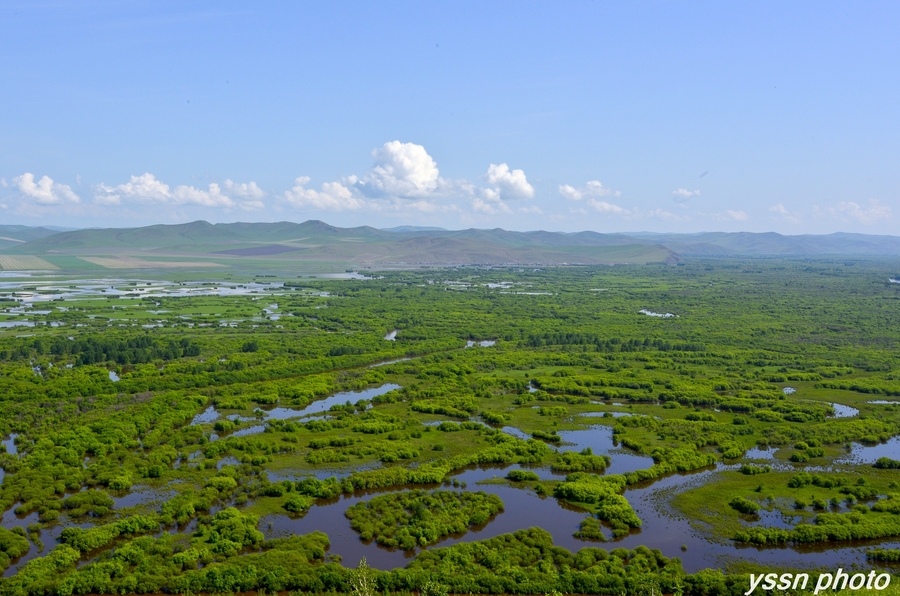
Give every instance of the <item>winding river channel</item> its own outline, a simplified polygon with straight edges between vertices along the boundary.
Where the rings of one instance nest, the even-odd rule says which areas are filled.
[[[721,463],[695,472],[669,475],[647,483],[629,486],[624,494],[643,522],[642,528],[620,538],[602,542],[577,539],[573,535],[588,512],[539,494],[523,485],[509,484],[502,480],[511,469],[529,469],[545,480],[563,480],[566,475],[552,472],[549,467],[512,465],[471,467],[451,475],[444,483],[427,486],[447,490],[484,491],[501,497],[505,509],[483,525],[471,528],[464,534],[449,536],[427,548],[443,547],[462,542],[481,540],[537,525],[552,534],[555,544],[573,551],[589,546],[604,548],[632,548],[642,545],[659,550],[668,557],[680,557],[687,572],[724,566],[730,561],[751,561],[770,566],[802,568],[872,566],[865,558],[865,550],[875,545],[900,549],[900,542],[873,541],[822,545],[815,547],[740,547],[729,541],[711,542],[707,533],[692,526],[687,519],[670,508],[673,495],[710,481],[713,475],[738,468],[741,462],[727,465]],[[381,494],[423,487],[402,486],[366,491],[317,501],[303,517],[274,514],[261,518],[259,528],[269,537],[322,531],[330,537],[330,554],[340,556],[345,565],[355,566],[362,556],[375,568],[388,569],[406,565],[420,550],[406,552],[361,541],[344,514],[348,507]],[[620,474],[650,467],[653,459],[621,448],[614,441],[611,425],[595,424],[579,430],[560,431],[563,442],[554,448],[563,451],[591,448],[596,455],[608,455],[612,460],[606,474]],[[233,435],[263,432],[266,420],[295,418],[308,419],[326,416],[330,406],[367,400],[399,387],[391,383],[362,391],[337,393],[301,409],[270,408],[249,419],[231,415],[230,419],[256,423],[236,430]],[[855,444],[844,457],[834,460],[833,465],[870,463],[884,455],[895,455],[900,447],[900,436],[873,447]],[[116,499],[116,509],[165,499],[172,493],[136,489]],[[777,511],[761,511],[759,517],[744,524],[774,527],[792,527],[799,519],[785,518]],[[19,517],[14,513],[15,505],[2,515],[2,527],[27,526],[38,521],[37,513]],[[45,554],[52,549],[64,526],[60,525],[39,531]],[[208,424],[225,416],[212,407],[194,417],[193,424]],[[11,575],[40,553],[33,544],[29,552],[11,565],[4,575]],[[743,461],[772,460],[775,452],[751,448]],[[266,473],[271,481],[300,478],[284,471]],[[16,453],[15,435],[4,440],[8,453]],[[519,428],[503,427],[505,433],[528,438]],[[318,472],[317,477],[345,474],[352,470]],[[767,461],[775,468],[793,469],[790,463]],[[235,458],[224,458],[218,465],[238,463]],[[848,411],[837,411],[838,415],[853,415]],[[585,415],[586,422],[599,413]]]

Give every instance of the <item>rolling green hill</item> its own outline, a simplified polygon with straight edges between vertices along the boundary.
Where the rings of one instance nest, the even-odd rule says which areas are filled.
[[[17,225],[0,225],[0,249],[14,247],[25,242],[56,234],[56,231],[41,227],[32,227]]]
[[[214,224],[202,221],[178,225],[158,225],[129,229],[96,229],[62,232],[7,246],[0,251],[0,267],[19,268],[39,257],[52,264],[67,256],[64,269],[81,264],[113,268],[132,268],[248,265],[251,260],[255,266],[301,267],[311,263],[329,263],[336,267],[397,266],[480,264],[501,265],[612,264],[658,262],[677,263],[681,258],[672,251],[658,244],[619,235],[606,235],[589,232],[570,234],[547,232],[513,232],[500,229],[448,231],[442,230],[422,230],[395,232],[367,227],[339,228],[314,219],[300,224],[290,222]]]
[[[74,269],[99,267],[116,269],[190,267],[307,268],[313,264],[319,269],[464,265],[548,265],[571,264],[678,263],[686,256],[811,256],[840,255],[877,256],[900,255],[900,237],[841,233],[826,235],[785,236],[776,233],[626,234],[603,234],[589,231],[568,233],[542,231],[518,232],[499,229],[450,230],[404,226],[386,230],[371,227],[339,228],[317,220],[299,222],[209,224],[203,220],[179,225],[161,225],[124,229],[90,229],[60,232],[21,226],[0,226],[0,269],[50,268]]]

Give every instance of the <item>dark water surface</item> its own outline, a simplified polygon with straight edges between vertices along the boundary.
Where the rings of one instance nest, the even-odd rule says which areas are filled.
[[[770,566],[806,568],[828,567],[867,568],[874,564],[866,561],[865,551],[876,545],[886,548],[898,548],[900,542],[866,541],[809,547],[760,548],[739,546],[729,541],[718,543],[709,540],[669,507],[669,499],[676,493],[708,482],[712,475],[739,466],[718,464],[705,470],[667,476],[650,483],[629,487],[624,494],[643,521],[643,527],[620,539],[599,542],[576,539],[573,535],[587,512],[566,505],[551,497],[542,497],[530,490],[502,484],[476,484],[480,481],[504,477],[509,470],[522,468],[536,471],[542,479],[563,479],[564,475],[552,473],[549,469],[515,465],[502,467],[479,467],[466,470],[450,477],[467,485],[465,489],[443,485],[442,490],[483,491],[500,496],[506,508],[485,525],[473,528],[465,534],[448,537],[427,548],[443,547],[462,542],[481,540],[533,526],[542,527],[553,536],[554,544],[575,551],[588,545],[608,549],[623,547],[632,548],[642,545],[661,550],[667,557],[680,557],[687,572],[720,567],[734,561],[750,561]],[[318,530],[327,533],[331,541],[330,553],[340,555],[344,565],[356,565],[362,556],[375,568],[388,569],[406,565],[420,550],[407,552],[382,547],[373,542],[363,543],[343,515],[349,506],[377,495],[422,487],[418,486],[365,491],[331,500],[321,500],[301,519],[292,519],[286,515],[272,515],[264,517],[259,526],[270,536],[288,533],[302,534]],[[796,519],[784,519],[780,513],[763,511],[760,516],[748,520],[747,525],[771,527],[789,527]],[[616,463],[626,455],[610,449],[614,467],[627,471],[636,463],[647,464],[629,459]],[[594,453],[602,453],[603,449],[593,444]],[[585,443],[576,443],[573,449]]]

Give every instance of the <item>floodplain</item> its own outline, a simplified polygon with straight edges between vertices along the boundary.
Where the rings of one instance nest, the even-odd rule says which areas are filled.
[[[0,273],[0,466],[2,594],[158,593],[272,591],[350,592],[361,576],[370,577],[380,592],[523,593],[744,594],[750,573],[797,569],[815,574],[852,567],[894,570],[900,556],[900,294],[896,262],[876,259],[707,259],[672,265],[531,268],[467,267],[309,276],[283,270],[264,275],[215,270],[119,270],[114,278],[58,270]]]

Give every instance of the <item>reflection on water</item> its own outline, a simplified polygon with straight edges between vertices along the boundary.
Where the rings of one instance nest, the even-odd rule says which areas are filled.
[[[235,457],[231,456],[227,456],[218,461],[216,465],[217,470],[221,470],[224,466],[229,465],[236,466],[240,465],[240,461]]]
[[[559,451],[581,451],[589,447],[595,455],[608,455],[611,459],[611,465],[606,469],[606,474],[622,474],[651,467],[654,463],[652,458],[621,449],[614,444],[612,428],[608,426],[598,425],[583,430],[562,431],[558,433],[564,441],[559,447]]]
[[[148,489],[129,493],[120,497],[113,497],[114,505],[114,509],[122,509],[150,503],[168,500],[177,494],[174,490],[161,491]]]
[[[864,445],[857,443],[853,444],[849,455],[835,460],[835,464],[872,464],[881,457],[886,457],[897,459],[900,455],[900,436],[892,438],[886,442],[874,445]]]
[[[500,496],[505,505],[504,511],[483,527],[472,528],[465,535],[449,537],[427,548],[443,547],[466,541],[481,540],[532,526],[540,526],[552,534],[555,545],[575,551],[586,546],[597,546],[608,549],[623,547],[631,549],[642,545],[661,550],[665,556],[681,558],[685,569],[692,573],[706,568],[723,566],[728,560],[745,560],[769,566],[809,568],[831,565],[847,567],[866,564],[865,547],[878,542],[829,545],[819,548],[773,548],[763,549],[710,542],[689,524],[687,520],[671,512],[667,500],[675,493],[709,481],[711,476],[719,471],[737,467],[718,464],[715,469],[667,476],[652,482],[627,488],[625,495],[643,521],[643,527],[620,539],[604,543],[582,541],[573,536],[586,512],[565,505],[550,497],[541,497],[532,491],[499,484],[476,484],[481,480],[501,478],[517,466],[474,468],[451,476],[468,486],[464,489],[441,487],[446,490],[481,490]],[[406,565],[413,554],[362,542],[343,514],[347,508],[374,495],[407,490],[412,487],[393,487],[388,489],[360,492],[331,500],[320,500],[303,518],[295,519],[280,514],[265,516],[259,526],[270,536],[286,533],[303,534],[317,530],[328,533],[331,542],[330,553],[341,555],[344,566],[355,566],[363,555],[376,568],[389,569]],[[786,528],[793,520],[774,512],[761,512],[757,524]],[[554,476],[545,469],[526,468],[536,471],[546,480]],[[896,548],[898,543],[880,543],[886,548]]]
[[[501,428],[502,432],[521,439],[526,440],[532,438],[526,433],[517,428],[509,426],[505,426]],[[436,423],[440,425],[440,421]]]
[[[215,407],[216,406],[209,406],[205,411],[199,414],[195,415],[191,422],[191,425],[207,424],[213,422],[219,418],[219,414]]]
[[[614,418],[635,416],[635,414],[627,412],[608,411],[606,412],[589,412],[581,413],[580,416],[587,417],[610,417]]]
[[[647,316],[663,318],[670,318],[677,317],[677,315],[668,312],[664,313],[659,313],[647,310],[648,309],[642,309],[638,312]]]
[[[388,383],[378,387],[359,391],[341,392],[321,400],[317,400],[304,408],[300,409],[286,408],[282,407],[265,410],[267,419],[277,419],[281,420],[308,416],[312,414],[318,414],[329,411],[333,405],[343,405],[349,402],[353,405],[360,400],[370,400],[375,397],[401,387],[396,384]]]
[[[355,404],[361,400],[366,401],[395,389],[399,389],[400,385],[388,383],[377,387],[359,391],[341,392],[320,400],[315,401],[303,408],[276,407],[265,410],[259,409],[257,413],[262,412],[259,418],[250,418],[233,415],[227,416],[231,420],[235,421],[264,420],[283,420],[307,417],[329,411],[333,405]],[[210,406],[203,412],[196,415],[192,420],[191,425],[208,424],[216,421],[222,416],[215,406]],[[235,431],[231,436],[243,436],[263,432],[265,426],[257,425]]]
[[[412,360],[412,357],[402,357],[404,358],[399,358],[385,361],[376,363],[369,365],[369,368],[374,368],[405,361]]]
[[[482,468],[466,470],[452,477],[460,482],[466,482],[468,491],[482,491],[498,495],[504,502],[504,510],[486,525],[472,528],[463,535],[448,536],[428,549],[476,540],[482,540],[539,524],[554,536],[554,544],[575,550],[591,544],[577,539],[572,536],[585,514],[582,510],[564,506],[553,497],[540,497],[532,491],[514,488],[507,485],[475,485],[480,480],[505,476],[510,466],[500,468]],[[260,526],[269,536],[285,532],[303,534],[317,530],[327,533],[331,542],[330,553],[342,555],[344,566],[355,566],[363,556],[369,564],[382,570],[405,566],[415,554],[379,546],[375,542],[363,543],[343,515],[347,508],[374,495],[409,490],[410,487],[396,487],[387,490],[364,491],[332,500],[321,500],[301,519],[292,519],[286,515],[268,515],[261,520]],[[464,490],[445,486],[441,490]],[[438,488],[437,484],[427,488]]]
[[[855,408],[845,405],[837,403],[830,403],[834,409],[834,418],[844,418],[856,416],[859,414],[859,410]]]
[[[238,437],[261,433],[265,431],[266,425],[254,425],[253,426],[245,427],[240,429],[233,432],[230,436],[234,437]]]
[[[8,438],[3,440],[2,444],[5,448],[6,453],[14,455],[18,455],[18,449],[15,440],[18,435],[17,433],[12,433]]]
[[[746,451],[744,458],[748,460],[774,460],[775,456],[775,449],[763,449],[755,447]]]
[[[65,527],[89,528],[95,524],[89,523],[69,523],[55,525],[47,529],[40,529],[39,537],[44,546],[44,551],[40,553],[29,537],[29,552],[15,560],[3,573],[3,577],[9,577],[13,575],[23,566],[34,558],[48,554],[54,547],[57,540]],[[26,528],[30,525],[38,523],[39,515],[36,511],[24,516],[16,515],[14,511],[23,503],[18,502],[2,514],[2,527],[8,529],[15,527]]]

